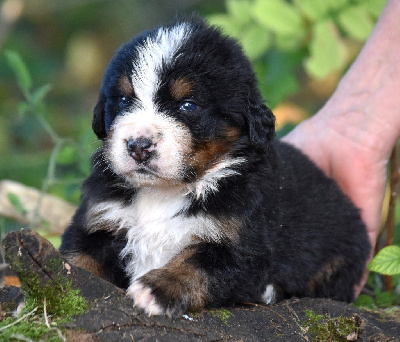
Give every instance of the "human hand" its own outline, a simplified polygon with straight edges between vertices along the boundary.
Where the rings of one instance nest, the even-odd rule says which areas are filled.
[[[389,0],[374,30],[357,59],[343,78],[335,92],[322,109],[314,116],[300,124],[283,139],[305,152],[329,177],[335,179],[344,192],[361,211],[361,216],[366,225],[371,244],[375,246],[381,220],[381,211],[386,181],[386,168],[391,152],[400,134],[400,97],[398,93],[400,86],[400,26],[397,21],[400,16],[400,1]]]

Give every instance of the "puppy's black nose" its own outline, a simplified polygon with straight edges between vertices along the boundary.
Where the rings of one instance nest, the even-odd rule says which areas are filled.
[[[132,158],[138,162],[143,162],[147,161],[150,157],[154,148],[152,141],[147,138],[141,137],[135,140],[133,138],[129,138],[127,142],[127,147],[129,154]]]

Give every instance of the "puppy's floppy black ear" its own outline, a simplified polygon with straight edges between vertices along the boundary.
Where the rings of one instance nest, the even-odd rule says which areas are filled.
[[[94,109],[94,114],[92,122],[92,128],[99,140],[104,140],[106,137],[105,116],[105,107],[106,99],[104,95],[100,95],[99,98],[98,102]]]
[[[265,150],[269,142],[274,138],[275,134],[275,117],[272,112],[268,107],[263,104],[250,104],[248,110],[249,108],[249,112],[247,115],[249,134],[249,138],[251,143],[256,149],[261,151]]]

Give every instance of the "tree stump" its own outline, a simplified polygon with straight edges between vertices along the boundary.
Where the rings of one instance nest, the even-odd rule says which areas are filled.
[[[309,318],[306,314],[307,309],[315,315],[322,315],[326,319],[316,328],[328,329],[328,323],[337,341],[400,341],[400,323],[394,319],[388,318],[381,320],[380,316],[371,312],[362,311],[351,305],[327,299],[298,299],[294,298],[269,306],[250,303],[243,303],[229,308],[205,310],[198,313],[188,313],[180,317],[169,318],[164,316],[149,316],[134,308],[132,300],[125,296],[124,291],[110,283],[84,270],[69,264],[50,243],[32,230],[24,229],[17,232],[12,232],[6,235],[3,241],[6,260],[20,279],[23,292],[29,292],[30,278],[35,275],[42,287],[64,278],[74,288],[79,289],[81,294],[89,302],[89,307],[84,314],[75,317],[74,322],[65,324],[67,340],[72,341],[204,341],[312,341],[318,337],[315,327],[311,325]],[[341,335],[338,326],[337,317],[343,317],[354,324],[354,330]],[[7,290],[3,289],[0,294],[0,301],[5,300]],[[15,287],[10,287],[9,294],[17,298]]]

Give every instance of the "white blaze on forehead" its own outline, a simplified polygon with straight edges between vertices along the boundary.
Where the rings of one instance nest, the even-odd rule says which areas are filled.
[[[153,109],[153,102],[154,96],[160,84],[159,75],[163,65],[167,65],[172,62],[178,50],[187,39],[191,33],[191,29],[188,23],[182,23],[170,28],[160,28],[155,35],[147,37],[143,44],[137,48],[138,55],[133,64],[132,83],[134,87],[136,95],[145,109]]]
[[[128,181],[141,183],[149,178],[132,172],[138,167],[127,152],[126,143],[129,138],[136,139],[140,137],[147,137],[154,143],[155,153],[148,165],[152,170],[157,172],[158,176],[165,179],[176,179],[182,177],[183,157],[190,145],[190,133],[188,129],[171,117],[156,108],[154,101],[155,95],[161,83],[160,76],[163,67],[172,63],[179,49],[191,33],[191,26],[185,22],[170,28],[159,28],[154,35],[149,36],[136,48],[137,56],[133,62],[132,83],[138,103],[138,108],[133,108],[117,118],[113,123],[112,132],[107,151],[107,157],[111,162],[112,169],[118,174],[126,176]]]

